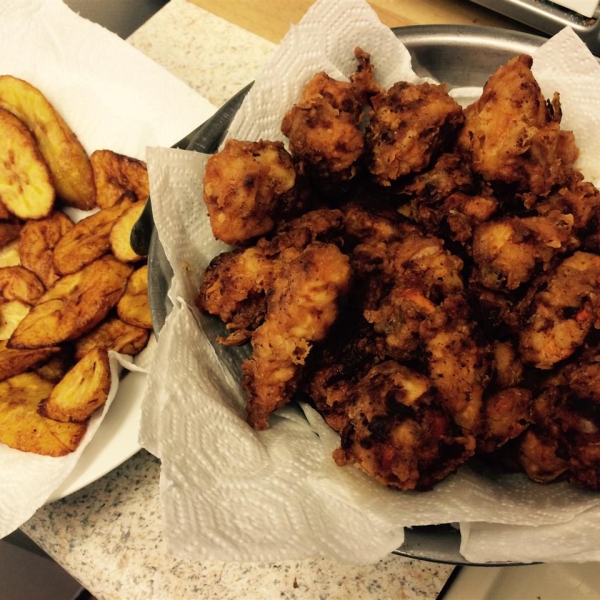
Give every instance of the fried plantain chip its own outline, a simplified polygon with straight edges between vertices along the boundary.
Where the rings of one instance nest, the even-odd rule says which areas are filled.
[[[145,265],[133,273],[129,279],[125,293],[119,301],[117,305],[117,312],[121,320],[131,325],[148,329],[152,329],[152,323],[148,297],[148,267]]]
[[[95,348],[83,357],[62,379],[54,388],[47,399],[43,400],[39,405],[38,410],[39,414],[57,421],[77,423],[85,422],[94,412],[106,402],[111,387],[111,375],[107,349]]]
[[[75,346],[75,359],[79,360],[93,349],[97,347],[115,351],[124,354],[133,356],[142,350],[145,346],[149,337],[149,332],[145,329],[128,324],[117,318],[112,318],[103,322],[89,333],[76,341]]]
[[[0,248],[0,267],[15,266],[20,265],[19,246],[18,240],[14,240],[14,241]]]
[[[29,350],[19,350],[11,349],[6,347],[6,340],[0,340],[0,381],[23,373],[39,363],[46,360],[51,356],[59,352],[61,348],[53,347]]]
[[[133,194],[129,193],[122,196],[118,203],[81,220],[60,239],[54,250],[54,266],[58,273],[65,275],[73,273],[107,253],[110,249],[110,233],[117,219],[129,208],[136,203]]]
[[[113,227],[110,234],[110,246],[113,254],[120,260],[124,262],[137,262],[145,257],[138,254],[133,249],[130,242],[132,229],[139,218],[144,209],[146,202],[137,202],[120,216]]]
[[[94,180],[90,160],[78,139],[40,90],[22,80],[9,75],[0,76],[0,106],[12,113],[27,125],[36,140],[42,155],[49,168],[57,194],[65,204],[87,211],[96,205]]]
[[[132,268],[108,255],[88,265],[78,272],[59,279],[40,299],[14,331],[8,343],[10,348],[37,348],[56,345],[64,341],[75,339],[90,330],[103,319],[124,293]]]
[[[51,287],[59,277],[54,267],[54,259],[53,255],[54,249],[59,241],[74,225],[70,218],[61,211],[54,211],[47,218],[35,221],[28,221],[21,230],[19,240],[19,252],[22,265],[37,275],[47,289]]]
[[[9,212],[21,219],[42,218],[51,212],[55,197],[55,192],[52,182],[50,172],[34,139],[26,125],[10,112],[0,108],[0,155],[2,159],[0,163],[0,198],[3,204]]]
[[[3,204],[0,200],[0,220],[5,220],[3,221],[9,220],[13,217],[12,215]]]
[[[24,318],[30,310],[30,305],[20,301],[14,300],[0,303],[0,340],[8,340],[18,325]]]
[[[87,429],[87,424],[62,423],[43,417],[37,413],[38,404],[49,396],[54,385],[33,373],[24,373],[0,382],[0,442],[21,451],[56,457],[67,455],[78,447]]]
[[[126,192],[133,192],[138,200],[145,201],[149,194],[149,185],[146,164],[142,161],[107,150],[97,150],[91,154],[91,161],[97,193],[97,204],[102,208],[107,208],[118,202],[120,197]]]
[[[70,369],[74,363],[74,347],[68,344],[60,347],[59,351],[44,362],[33,367],[33,370],[40,376],[50,382],[58,383]]]
[[[31,305],[35,304],[45,291],[43,284],[34,273],[21,266],[14,266],[10,267],[0,267],[0,297],[6,301],[11,301],[16,300]]]
[[[10,243],[19,238],[20,232],[22,227],[20,222],[16,221],[6,221],[2,220],[4,221],[0,221],[0,248],[5,246]]]

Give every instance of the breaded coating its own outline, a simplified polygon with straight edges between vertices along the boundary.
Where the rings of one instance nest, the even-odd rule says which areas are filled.
[[[205,172],[203,198],[208,210],[212,231],[216,238],[228,244],[240,243],[265,234],[273,229],[277,221],[293,212],[297,198],[295,187],[296,175],[291,158],[281,142],[262,141],[254,142],[228,140],[222,150],[208,159]]]
[[[556,479],[562,475],[567,471],[569,466],[567,461],[560,456],[560,445],[557,439],[541,433],[535,428],[529,428],[525,432],[521,440],[519,450],[519,460],[528,477],[533,481],[540,483],[548,483]]]
[[[367,98],[377,87],[372,77],[372,70],[368,54],[357,48],[355,52],[359,64],[357,73],[352,76],[350,82],[346,82],[335,80],[324,72],[317,73],[304,87],[299,102],[288,111],[282,122],[281,131],[289,140],[290,153],[300,165],[300,169],[314,179],[336,183],[350,180],[356,175],[359,161],[362,157],[364,150],[364,138],[359,126],[362,118],[364,104]]]
[[[263,238],[254,246],[244,249],[236,249],[219,255],[213,259],[205,272],[203,281],[196,299],[196,306],[202,311],[219,317],[233,333],[227,337],[219,337],[218,342],[228,345],[239,345],[248,341],[252,332],[263,322],[266,309],[266,295],[271,289],[283,265],[297,258],[306,246],[317,239],[324,240],[340,231],[341,225],[341,212],[337,210],[321,209],[306,214],[281,226],[275,236],[270,240]]]
[[[547,195],[552,187],[564,180],[578,154],[573,142],[572,133],[560,131],[561,111],[559,97],[556,93],[551,102],[546,102],[531,71],[532,57],[525,55],[519,55],[497,70],[485,84],[481,97],[465,110],[465,123],[460,135],[458,144],[461,151],[470,157],[473,169],[489,181],[499,181],[515,185],[520,189],[539,195]]]
[[[350,287],[351,275],[349,260],[335,245],[313,242],[297,258],[283,265],[280,274],[274,281],[272,290],[268,298],[264,323],[252,335],[252,356],[241,365],[244,373],[242,384],[248,396],[247,410],[249,423],[256,429],[268,428],[268,417],[272,412],[288,403],[296,390],[303,366],[314,343],[323,340],[338,314],[338,304]]]
[[[459,104],[447,94],[445,85],[436,85],[427,83],[417,84],[398,82],[386,92],[381,92],[371,99],[372,108],[365,136],[369,154],[368,167],[378,184],[388,186],[401,177],[410,173],[421,171],[426,168],[435,154],[442,151],[454,141],[454,134],[463,121],[463,112]]]
[[[494,451],[509,441],[517,437],[525,431],[532,421],[530,413],[532,398],[532,394],[530,390],[518,387],[511,387],[497,391],[487,396],[484,401],[483,418],[483,430],[478,437],[478,448],[485,452],[490,452]]]
[[[382,484],[406,490],[415,489],[427,489],[454,471],[474,454],[475,442],[473,437],[462,432],[452,421],[436,400],[434,389],[426,376],[417,373],[393,361],[387,361],[372,368],[358,384],[351,397],[348,409],[349,420],[342,434],[342,447],[334,452],[334,458],[338,465],[354,464]]]
[[[477,226],[473,234],[472,253],[476,265],[473,280],[492,290],[514,290],[527,281],[534,275],[537,269],[547,270],[556,256],[570,249],[572,244],[572,235],[573,216],[564,215],[557,211],[552,211],[546,216],[519,218],[521,217],[506,217]]]
[[[581,346],[592,327],[598,328],[600,324],[598,312],[600,308],[600,256],[577,251],[574,255],[564,260],[546,280],[541,282],[528,310],[529,313],[520,336],[519,351],[524,362],[533,364],[537,369],[549,369],[559,362],[571,356],[576,349]]]
[[[441,402],[457,424],[474,434],[478,434],[482,426],[483,392],[490,378],[489,349],[477,341],[475,324],[470,318],[468,306],[463,296],[456,294],[446,299],[421,325],[419,333],[423,341],[431,382],[438,390]]]
[[[495,339],[492,344],[492,349],[495,373],[494,378],[494,385],[501,389],[513,388],[517,386],[522,382],[524,371],[523,364],[518,354],[515,344],[511,341],[502,341]]]
[[[349,420],[347,410],[357,383],[366,375],[373,366],[385,359],[385,352],[369,324],[353,309],[343,311],[324,342],[311,353],[310,363],[304,373],[303,390],[311,399],[316,407],[331,427],[341,434]]]
[[[475,191],[476,185],[470,168],[466,161],[459,154],[447,152],[440,155],[429,169],[418,174],[413,181],[402,187],[399,193],[415,199],[418,204],[435,204],[443,201],[451,195],[458,192],[469,193]]]
[[[535,209],[541,215],[547,215],[557,211],[565,215],[573,215],[573,229],[579,234],[585,235],[597,233],[598,227],[597,221],[600,213],[600,193],[592,183],[584,181],[582,174],[572,170],[565,185],[536,204]]]

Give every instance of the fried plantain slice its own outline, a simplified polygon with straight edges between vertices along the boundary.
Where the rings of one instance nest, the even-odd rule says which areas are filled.
[[[124,293],[132,268],[108,255],[88,265],[78,272],[59,279],[39,300],[17,327],[7,345],[12,348],[37,348],[54,345],[77,338],[90,330],[103,319]]]
[[[75,346],[75,356],[76,360],[80,360],[93,349],[97,347],[133,356],[142,350],[145,346],[149,338],[149,334],[148,330],[131,325],[117,318],[112,318],[103,322],[89,333],[76,341]]]
[[[39,404],[38,410],[39,414],[54,420],[66,423],[81,423],[86,421],[99,407],[103,406],[108,398],[111,382],[110,368],[107,349],[95,348],[83,357],[62,379],[54,388],[48,397]]]
[[[59,382],[71,368],[74,363],[74,349],[71,345],[61,346],[58,353],[53,355],[47,360],[41,364],[34,366],[33,369],[39,376],[55,384]]]
[[[0,248],[0,267],[15,266],[20,265],[19,244],[18,240],[14,240],[14,241]]]
[[[118,203],[81,220],[60,239],[54,250],[54,266],[58,273],[65,275],[73,273],[107,253],[110,249],[110,234],[113,226],[118,218],[129,208],[135,204],[135,197],[129,193],[123,196]]]
[[[117,312],[121,320],[131,325],[148,329],[152,329],[152,322],[148,298],[148,267],[145,265],[133,273],[129,279],[125,293],[119,301],[117,305]]]
[[[22,265],[37,275],[47,289],[51,287],[59,277],[54,267],[53,251],[59,241],[74,225],[70,218],[61,211],[54,211],[47,218],[35,221],[28,221],[21,230],[19,238],[19,253]]]
[[[36,140],[41,153],[49,168],[57,195],[68,205],[84,210],[89,210],[96,205],[94,180],[90,161],[83,147],[73,132],[40,90],[27,82],[9,75],[0,76],[0,106],[12,113],[27,125]]]
[[[28,370],[33,366],[46,360],[51,356],[59,352],[60,347],[53,347],[29,350],[19,350],[11,349],[6,347],[6,340],[0,340],[0,381],[23,373]]]
[[[10,112],[0,108],[0,155],[2,159],[0,163],[0,198],[3,204],[9,212],[21,219],[31,219],[42,218],[51,212],[55,197],[55,191],[51,178],[50,172],[42,156],[34,138],[24,123]]]
[[[5,302],[0,303],[0,340],[8,340],[18,325],[24,318],[30,310],[30,305],[17,300]]]
[[[9,267],[0,267],[0,297],[6,301],[12,301],[16,300],[31,305],[35,304],[40,297],[44,294],[45,290],[44,286],[35,274],[21,266],[13,266]]]
[[[138,200],[145,201],[149,194],[149,185],[146,164],[142,161],[107,150],[97,150],[91,154],[91,161],[97,193],[97,204],[102,208],[107,208],[117,203],[122,195],[127,192],[133,192]]]
[[[10,220],[12,217],[12,215],[7,209],[1,201],[0,202],[0,219],[3,220]]]
[[[0,221],[0,248],[5,246],[10,243],[19,238],[20,232],[22,226],[20,222],[16,221],[9,221]]]
[[[138,202],[129,208],[118,218],[111,231],[110,236],[110,246],[113,254],[120,260],[124,262],[137,262],[145,257],[137,254],[130,245],[131,234],[133,227],[138,220],[144,209],[146,202]]]
[[[79,445],[87,429],[87,424],[73,423],[61,423],[39,415],[37,411],[38,404],[49,396],[54,385],[34,373],[24,373],[0,382],[0,442],[21,451],[56,457],[67,455],[75,450]]]

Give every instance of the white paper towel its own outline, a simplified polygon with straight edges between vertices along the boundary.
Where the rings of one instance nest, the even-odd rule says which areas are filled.
[[[214,108],[194,91],[112,33],[76,15],[60,0],[3,0],[0,21],[0,74],[10,74],[26,80],[41,89],[73,129],[88,152],[103,148],[145,159],[145,145],[171,145],[186,135],[214,112]],[[65,480],[102,421],[107,408],[95,415],[82,444],[76,452],[64,458],[51,458],[22,453],[0,444],[0,538],[12,532],[31,516]],[[118,378],[113,368],[113,386],[111,390],[111,401],[117,391]],[[127,401],[117,395],[116,401]]]
[[[384,488],[353,467],[337,468],[330,454],[339,444],[339,438],[309,406],[289,406],[277,412],[268,431],[253,432],[243,420],[244,397],[239,385],[239,364],[243,350],[220,347],[213,339],[218,328],[214,320],[199,314],[192,304],[207,261],[224,248],[212,236],[202,199],[202,177],[206,156],[154,147],[148,154],[154,213],[160,238],[175,274],[170,296],[175,306],[161,334],[145,401],[141,437],[162,459],[161,486],[165,531],[172,549],[205,560],[276,560],[321,557],[359,563],[376,562],[402,543],[404,526],[460,522],[465,532],[462,554],[478,561],[518,560],[587,560],[598,555],[600,536],[593,527],[587,537],[578,536],[577,523],[585,522],[600,509],[600,495],[563,482],[548,487],[534,484],[521,475],[499,475],[466,466],[428,492],[401,492]],[[405,49],[362,0],[318,0],[298,26],[294,26],[263,70],[230,128],[229,136],[240,139],[282,139],[279,129],[283,113],[294,103],[307,79],[322,68],[333,76],[348,76],[354,71],[353,50],[356,45],[371,53],[379,81],[386,86],[400,79],[415,80]],[[577,136],[583,136],[582,160],[599,155],[595,138],[583,135],[595,103],[577,91],[580,81],[572,62],[558,61],[552,71],[560,91],[567,81],[564,109]],[[572,543],[566,553],[556,546],[552,552],[540,551],[540,537],[528,535],[543,528],[560,530]],[[497,529],[520,531],[518,556],[511,557],[508,544],[497,550],[493,540]],[[576,35],[566,31],[554,40],[578,60],[588,60]],[[542,66],[552,63],[553,44],[536,56]]]

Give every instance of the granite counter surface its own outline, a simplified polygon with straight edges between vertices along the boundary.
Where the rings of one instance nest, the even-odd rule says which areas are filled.
[[[227,598],[346,599],[380,600],[384,598],[430,600],[435,598],[452,571],[452,567],[391,556],[375,565],[365,566],[344,565],[321,559],[275,563],[248,563],[196,562],[170,553],[163,535],[159,491],[160,462],[145,451],[141,452],[104,477],[79,492],[41,509],[21,529],[100,600],[157,600],[197,598],[223,599]],[[273,49],[272,44],[183,0],[172,0],[128,39],[131,44],[186,82],[217,107],[251,81]]]

